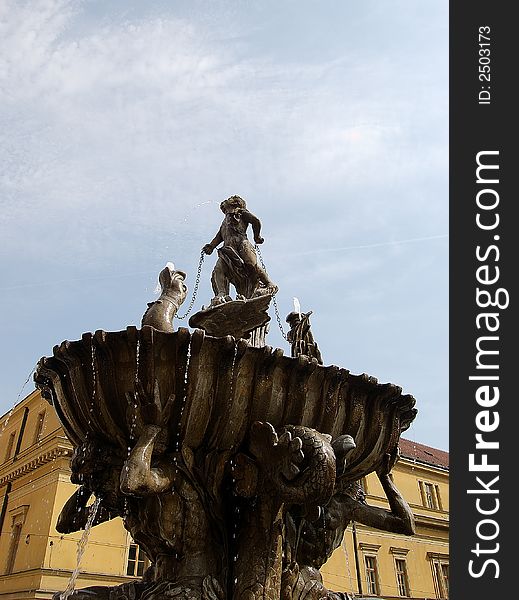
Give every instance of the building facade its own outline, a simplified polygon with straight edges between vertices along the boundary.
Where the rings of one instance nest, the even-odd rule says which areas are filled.
[[[69,480],[72,447],[63,432],[52,407],[35,390],[0,419],[0,600],[49,599],[55,591],[64,591],[78,564],[78,549],[82,544],[82,533],[62,535],[56,531],[55,526],[60,510],[76,488]],[[356,524],[348,527],[342,545],[322,569],[325,585],[334,590],[352,591],[359,596],[426,598],[448,598],[448,453],[402,439],[400,460],[393,470],[394,481],[415,514],[417,529],[415,537],[388,534]],[[123,527],[120,518],[93,527],[84,549],[75,588],[97,585],[117,585],[141,576],[147,565],[147,559]],[[367,503],[387,508],[388,504],[376,475],[372,474],[363,481]]]
[[[379,596],[385,598],[399,598],[404,597],[425,599],[448,598],[449,586],[449,554],[448,547],[449,525],[449,460],[448,453],[403,439],[400,443],[401,457],[392,472],[393,481],[412,509],[416,524],[416,535],[406,536],[383,532],[358,524],[348,526],[342,544],[322,569],[323,577],[327,587],[336,590],[354,591],[358,596]],[[372,472],[363,482],[367,504],[390,509],[376,474]]]

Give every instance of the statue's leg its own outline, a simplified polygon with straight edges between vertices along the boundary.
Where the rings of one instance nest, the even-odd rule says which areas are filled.
[[[268,288],[274,292],[275,294],[278,290],[278,286],[271,280],[266,272],[263,268],[256,264],[256,270],[258,279]]]
[[[212,273],[211,280],[213,290],[215,297],[219,297],[224,298],[229,295],[230,287],[230,282],[226,272],[226,268],[225,264],[221,258],[219,258],[216,263]]]
[[[268,292],[272,293],[276,293],[278,289],[275,283],[272,282],[265,270],[259,265],[256,253],[252,245],[248,240],[244,240],[242,244],[239,247],[239,256],[243,261],[249,273],[247,291],[243,292],[249,298],[253,296],[257,289],[260,282],[266,287]]]

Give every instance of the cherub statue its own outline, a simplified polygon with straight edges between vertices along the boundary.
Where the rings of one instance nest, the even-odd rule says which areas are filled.
[[[202,250],[206,254],[210,255],[218,245],[223,242],[223,246],[218,249],[218,258],[212,274],[211,281],[215,297],[211,304],[219,304],[231,300],[229,293],[231,284],[235,287],[239,299],[249,299],[255,296],[266,294],[275,294],[278,288],[270,279],[266,272],[257,262],[256,252],[247,237],[248,225],[252,226],[255,244],[262,244],[264,240],[261,236],[261,222],[257,217],[247,210],[246,203],[241,197],[236,195],[230,197],[221,203],[220,207],[225,217],[218,232],[212,241],[204,246]]]

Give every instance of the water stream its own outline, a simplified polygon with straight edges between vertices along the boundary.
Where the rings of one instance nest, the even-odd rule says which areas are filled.
[[[240,516],[240,508],[235,500],[234,507],[234,517],[232,531],[232,541],[231,543],[234,549],[233,559],[233,563],[238,562],[238,536]],[[234,398],[234,381],[238,350],[238,345],[236,342],[234,346],[232,362],[230,372],[229,395],[229,404],[232,405]],[[230,460],[232,483],[232,490],[233,494],[236,494],[235,461],[234,457]],[[231,565],[234,577],[233,580],[233,587],[237,586],[238,580],[236,576],[234,565]]]
[[[76,567],[72,573],[66,589],[60,594],[60,600],[66,600],[74,592],[77,579],[79,575],[83,556],[87,545],[90,533],[101,502],[101,498],[97,498],[89,508],[89,515],[82,535],[78,543],[77,550],[77,554]]]
[[[352,575],[349,558],[349,554],[346,546],[345,535],[344,533],[341,543],[341,547],[343,551],[345,558],[348,576],[349,582],[349,588],[350,592],[349,593],[351,597],[355,598],[355,594],[354,589]]]

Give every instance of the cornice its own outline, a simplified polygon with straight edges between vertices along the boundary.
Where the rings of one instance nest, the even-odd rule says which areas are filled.
[[[413,469],[411,470],[422,469],[428,471],[432,471],[443,475],[447,477],[449,476],[449,468],[441,465],[434,464],[417,459],[405,456],[400,456],[398,462],[395,466],[395,471],[398,471],[398,467],[407,467]]]
[[[414,514],[416,524],[432,528],[438,529],[442,529],[449,530],[449,519],[440,519],[436,517],[430,517],[422,514],[418,514]]]
[[[55,436],[45,440],[40,444],[36,444],[28,448],[14,458],[0,466],[0,486],[16,480],[46,464],[59,458],[72,456],[72,447],[66,436]]]

